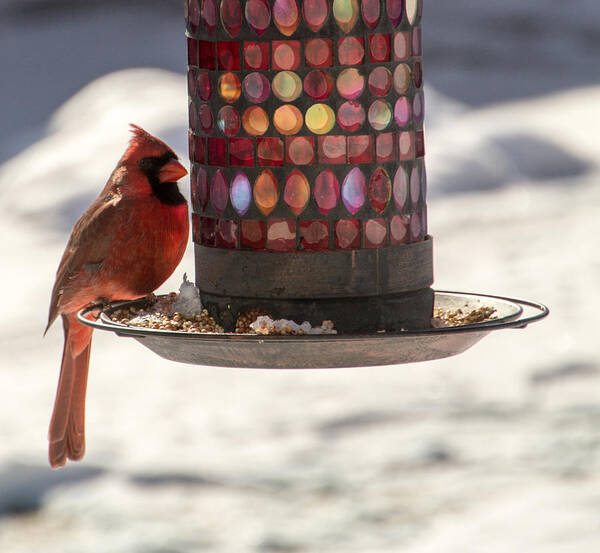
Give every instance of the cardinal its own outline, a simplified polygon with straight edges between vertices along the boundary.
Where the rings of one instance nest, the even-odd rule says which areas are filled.
[[[150,294],[170,276],[181,260],[186,248],[189,230],[187,202],[179,190],[176,182],[188,173],[170,147],[138,126],[131,125],[132,137],[127,148],[100,194],[74,226],[58,268],[52,293],[46,332],[60,314],[64,331],[64,345],[58,386],[48,434],[50,464],[54,469],[65,465],[67,459],[80,460],[85,454],[85,405],[90,349],[93,330],[77,321],[77,313],[84,307],[105,304],[111,301],[136,299]]]

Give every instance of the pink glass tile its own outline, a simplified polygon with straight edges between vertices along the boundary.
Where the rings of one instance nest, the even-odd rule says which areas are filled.
[[[412,205],[415,206],[417,205],[420,199],[421,189],[421,181],[418,166],[413,166],[410,177],[410,194]]]
[[[257,158],[259,166],[279,166],[283,165],[284,159],[284,152],[283,141],[281,138],[273,137],[266,137],[264,138],[257,138]]]
[[[391,72],[386,67],[378,66],[371,71],[368,80],[368,85],[369,89],[374,96],[383,97],[389,93],[393,81]]]
[[[409,240],[409,233],[408,229],[410,222],[410,216],[406,215],[394,215],[390,220],[390,245],[399,245],[406,244]]]
[[[253,103],[262,103],[267,99],[270,93],[270,83],[266,76],[259,72],[251,72],[243,79],[242,87],[245,95],[248,100]]]
[[[386,0],[386,10],[391,23],[395,28],[399,25],[403,17],[404,7],[404,0]]]
[[[254,166],[254,150],[253,139],[249,138],[231,138],[229,141],[229,147],[230,165],[235,166]]]
[[[202,133],[206,134],[210,134],[212,130],[213,126],[213,121],[212,112],[208,104],[203,104],[198,106],[197,112],[197,116],[198,128]]]
[[[372,163],[374,159],[374,143],[372,135],[359,135],[355,136],[348,136],[348,164]]]
[[[419,213],[414,213],[410,215],[410,224],[409,228],[410,236],[410,241],[414,242],[420,241],[424,239],[423,230],[421,219]]]
[[[347,210],[353,215],[355,215],[365,203],[367,192],[367,188],[364,175],[358,167],[355,167],[349,171],[344,180],[342,186],[342,200]]]
[[[361,9],[363,20],[366,26],[371,30],[375,29],[380,18],[381,14],[381,8],[379,0],[362,0],[361,5]]]
[[[336,118],[339,126],[344,130],[350,132],[354,132],[361,128],[365,121],[366,117],[365,111],[363,107],[359,102],[351,101],[347,101],[342,104],[338,110]]]
[[[418,126],[423,123],[424,115],[424,95],[422,91],[417,91],[413,99],[413,115],[415,122]]]
[[[244,42],[243,51],[244,49],[244,65],[245,69],[260,70],[266,70],[269,66],[269,52],[270,42]]]
[[[302,248],[306,250],[317,251],[324,251],[329,249],[329,221],[315,220],[313,221],[300,221],[300,243]]]
[[[241,123],[239,114],[233,106],[227,105],[220,108],[217,117],[217,126],[226,136],[230,137],[235,135],[239,132]]]
[[[230,198],[232,205],[238,214],[242,217],[247,212],[251,204],[252,198],[252,190],[250,182],[248,178],[244,172],[238,170],[231,183],[230,194]]]
[[[288,41],[272,41],[272,68],[278,70],[292,70],[297,68],[300,63],[300,42],[296,40],[290,40]]]
[[[329,0],[304,0],[302,10],[304,19],[308,27],[314,32],[319,31],[326,21],[329,14]]]
[[[296,165],[306,165],[314,163],[315,156],[314,151],[314,137],[310,136],[296,136],[292,137],[286,137],[286,163]]]
[[[296,248],[296,223],[295,219],[269,219],[267,225],[267,249],[278,251],[294,251]]]
[[[306,64],[311,67],[324,67],[332,65],[333,55],[332,48],[333,48],[331,39],[315,38],[317,39],[309,39],[305,41],[305,47],[304,49]]]
[[[404,161],[411,160],[415,158],[415,139],[413,131],[406,131],[398,133],[398,157],[400,161]]]
[[[255,220],[247,220],[245,219],[241,221],[241,243],[243,247],[255,249],[264,249],[266,244],[266,222]]]
[[[393,161],[396,159],[395,144],[396,142],[394,133],[381,133],[376,136],[376,161],[379,163],[383,163]]]
[[[209,73],[205,71],[199,71],[197,75],[197,93],[201,100],[207,101],[211,98],[212,87]]]
[[[245,15],[249,26],[259,37],[262,36],[269,26],[271,19],[270,3],[266,0],[246,0],[245,5]]]
[[[406,97],[401,97],[395,102],[394,113],[394,117],[397,124],[401,127],[406,127],[411,119],[411,105]]]
[[[321,214],[326,215],[333,209],[336,207],[340,194],[340,190],[339,183],[334,173],[329,169],[325,169],[315,178],[313,189],[313,196],[318,209]]]
[[[238,245],[238,223],[235,221],[221,219],[217,221],[215,236],[215,241],[216,247],[228,249],[235,249]]]
[[[195,132],[199,132],[198,108],[197,102],[191,101],[188,106],[189,125],[191,130]]]
[[[345,37],[338,40],[338,60],[341,65],[354,65],[363,64],[365,55],[364,38],[362,37]],[[378,0],[377,0],[377,4],[379,4]]]
[[[193,209],[197,211],[203,211],[208,204],[209,198],[209,185],[207,171],[202,167],[198,167],[195,172],[192,190],[192,201]]]
[[[409,179],[406,171],[403,166],[399,166],[395,174],[393,184],[393,196],[396,207],[398,211],[403,211],[404,208],[408,199],[409,189]]]
[[[360,220],[346,219],[335,221],[335,245],[336,249],[356,249],[361,247],[360,224]]]
[[[422,56],[422,52],[421,27],[413,28],[412,37],[412,50],[414,56]]]
[[[365,248],[379,248],[387,245],[387,225],[385,219],[381,218],[382,219],[370,219],[364,222],[363,231],[364,229],[364,244]]]
[[[398,61],[402,61],[406,60],[410,57],[411,53],[411,36],[409,32],[394,32],[393,47],[393,59]]]
[[[318,162],[322,164],[341,164],[346,163],[347,155],[347,151],[346,136],[339,135],[318,136]]]
[[[286,36],[289,36],[293,34],[297,28],[300,22],[300,11],[296,0],[275,0],[273,4],[273,20],[280,32]]]
[[[187,8],[186,15],[186,20],[190,31],[193,35],[197,32],[200,21],[200,11],[199,0],[186,0],[185,8]]]

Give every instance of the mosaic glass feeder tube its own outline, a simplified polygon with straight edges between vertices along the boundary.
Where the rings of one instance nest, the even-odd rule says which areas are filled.
[[[324,319],[332,319],[341,332],[428,328],[433,304],[432,240],[427,234],[426,179],[424,161],[421,20],[423,0],[186,0],[189,104],[189,137],[196,277],[205,305],[230,330],[240,312],[253,307],[260,307],[276,316],[319,324]]]

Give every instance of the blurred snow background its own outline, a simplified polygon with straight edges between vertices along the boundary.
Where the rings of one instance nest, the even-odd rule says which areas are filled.
[[[0,330],[0,551],[14,553],[186,553],[190,552],[377,553],[579,553],[600,550],[600,405],[599,298],[600,120],[600,6],[596,0],[538,0],[426,2],[424,29],[430,229],[435,238],[436,288],[515,295],[542,300],[552,308],[551,318],[524,331],[499,332],[458,358],[418,365],[337,371],[285,372],[249,371],[178,365],[161,360],[133,341],[95,333],[88,395],[86,460],[57,472],[46,467],[46,434],[59,368],[63,333],[57,324],[42,341],[53,277],[72,224],[99,191],[124,148],[131,120],[164,138],[185,158],[186,101],[183,11],[179,1],[0,0],[0,237],[3,313]],[[194,274],[191,250],[163,291],[176,290],[184,271]]]

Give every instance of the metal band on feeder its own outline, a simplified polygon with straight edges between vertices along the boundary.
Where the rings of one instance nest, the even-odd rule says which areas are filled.
[[[300,3],[295,0],[190,0],[187,4],[189,127],[196,279],[204,303],[229,331],[242,310],[259,306],[279,317],[316,323],[331,318],[339,331],[346,332],[429,328],[433,307],[432,239],[427,235],[426,181],[424,160],[421,22],[422,0],[306,0]]]

